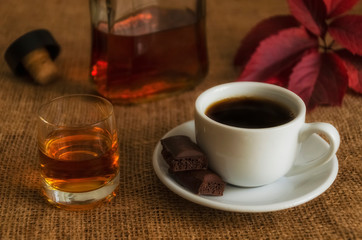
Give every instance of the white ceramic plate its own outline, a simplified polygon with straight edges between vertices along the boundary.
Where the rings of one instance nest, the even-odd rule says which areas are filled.
[[[163,159],[161,153],[162,147],[160,141],[156,146],[153,156],[153,166],[156,173],[162,183],[172,191],[182,197],[192,202],[212,208],[226,211],[241,212],[262,212],[275,211],[294,207],[307,202],[317,197],[329,188],[336,178],[338,171],[338,161],[335,155],[329,162],[322,166],[308,171],[297,174],[293,174],[293,170],[285,176],[273,183],[265,186],[253,188],[243,188],[226,184],[224,195],[219,197],[211,196],[201,196],[193,193],[176,182],[168,173],[168,165]],[[303,145],[300,153],[296,162],[303,162],[303,158],[310,159],[320,156],[328,147],[327,143],[317,135],[312,135]],[[184,135],[189,136],[195,142],[194,121],[189,121],[178,126],[167,133],[164,137],[176,135]]]

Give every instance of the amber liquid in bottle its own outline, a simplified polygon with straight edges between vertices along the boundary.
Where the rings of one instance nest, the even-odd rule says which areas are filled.
[[[100,128],[94,127],[93,129],[85,131],[79,130],[61,130],[53,132],[46,141],[43,146],[39,151],[41,169],[41,173],[47,183],[54,188],[66,192],[85,192],[95,190],[103,186],[113,179],[117,175],[119,167],[119,158],[117,136],[112,136],[107,132]]]
[[[205,34],[205,19],[197,20],[196,13],[186,10],[173,10],[150,7],[115,23],[109,30],[107,23],[99,23],[93,26],[92,33],[92,70],[91,74],[99,93],[116,103],[133,103],[145,101],[193,88],[204,78],[207,72],[208,64]]]

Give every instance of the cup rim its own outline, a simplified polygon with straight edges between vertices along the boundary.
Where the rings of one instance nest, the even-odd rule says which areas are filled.
[[[56,127],[57,127],[77,128],[82,127],[89,127],[95,125],[108,119],[114,114],[114,110],[113,105],[110,101],[103,97],[97,95],[89,94],[84,94],[80,93],[82,94],[69,94],[56,97],[42,104],[39,108],[37,112],[37,116],[39,120],[48,125]],[[86,124],[84,124],[80,126],[69,126],[57,124],[50,121],[45,118],[41,113],[45,108],[45,107],[49,106],[55,102],[66,98],[73,98],[76,97],[85,97],[90,98],[97,99],[105,103],[109,109],[109,112],[102,118],[94,122]]]
[[[304,122],[306,111],[306,107],[303,100],[299,96],[293,92],[283,87],[268,83],[247,81],[241,82],[235,82],[225,83],[211,87],[200,94],[197,98],[195,102],[195,112],[201,117],[208,122],[224,128],[236,131],[252,131],[254,132],[270,130],[275,130],[287,127],[301,120]],[[201,109],[201,102],[206,96],[216,92],[222,91],[226,88],[235,87],[240,87],[240,85],[251,86],[255,87],[256,86],[260,86],[264,88],[268,88],[272,90],[281,92],[291,99],[294,99],[294,102],[298,109],[295,113],[296,115],[292,120],[283,124],[271,127],[259,128],[249,128],[232,126],[217,122],[206,115],[205,112],[206,109]],[[211,101],[205,105],[209,106],[216,101]],[[218,100],[226,99],[229,97],[225,97]]]

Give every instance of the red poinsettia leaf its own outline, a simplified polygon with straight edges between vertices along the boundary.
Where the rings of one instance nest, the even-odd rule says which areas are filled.
[[[309,105],[309,102],[314,91],[315,86],[318,79],[319,78],[321,61],[319,52],[316,50],[308,52],[305,56],[302,57],[301,61],[297,63],[293,69],[292,73],[291,73],[289,82],[288,89],[292,91],[301,97],[307,106]]]
[[[330,18],[338,16],[344,13],[353,8],[353,6],[355,6],[359,0],[324,0],[327,10],[327,14],[328,18]]]
[[[294,17],[290,15],[276,15],[278,16],[271,17],[262,21],[249,31],[242,41],[240,46],[235,56],[234,61],[234,65],[238,66],[243,68],[261,41],[270,36],[277,33],[281,30],[288,28],[294,27],[298,27],[300,24]]]
[[[285,81],[286,80],[281,78],[278,76],[274,76],[276,77],[272,77],[266,80],[265,83],[267,83],[283,87],[286,87]]]
[[[269,37],[262,41],[259,46],[251,57],[244,70],[238,80],[243,81],[266,81],[271,78],[277,76],[287,69],[294,65],[300,58],[307,49],[318,47],[318,39],[313,37],[303,28],[290,28],[281,31],[277,34]]]
[[[289,66],[284,69],[278,74],[267,79],[265,82],[268,83],[276,85],[287,88],[289,80],[289,77],[291,73],[294,66],[293,64],[289,64],[291,65]]]
[[[326,6],[322,0],[288,0],[289,7],[291,12],[296,19],[304,26],[310,31],[316,35],[324,37],[327,29],[327,25],[325,21],[327,14]]]
[[[350,52],[344,49],[343,49],[335,51],[337,52],[335,53],[344,61],[348,76],[348,86],[353,90],[359,93],[362,93],[362,56],[356,55],[351,54]]]
[[[333,20],[330,24],[328,30],[333,39],[337,41],[341,45],[350,51],[354,54],[362,55],[362,15],[345,15],[340,17]]]
[[[320,69],[318,78],[315,84],[313,93],[307,105],[308,109],[312,109],[317,105],[341,105],[344,96],[347,88],[348,82],[348,77],[346,69],[343,62],[336,54],[330,52],[328,53],[322,53],[320,57]]]

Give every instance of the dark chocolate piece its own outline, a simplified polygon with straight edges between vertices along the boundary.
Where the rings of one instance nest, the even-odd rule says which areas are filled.
[[[183,171],[201,169],[207,169],[208,163],[206,156],[203,152],[198,145],[191,141],[189,137],[181,135],[174,136],[170,137],[160,140],[163,147],[161,153],[163,157],[168,164],[171,171]]]
[[[183,186],[195,193],[201,195],[222,196],[225,186],[225,182],[216,174],[209,170],[191,170],[193,171],[171,172],[171,173],[176,181]]]

